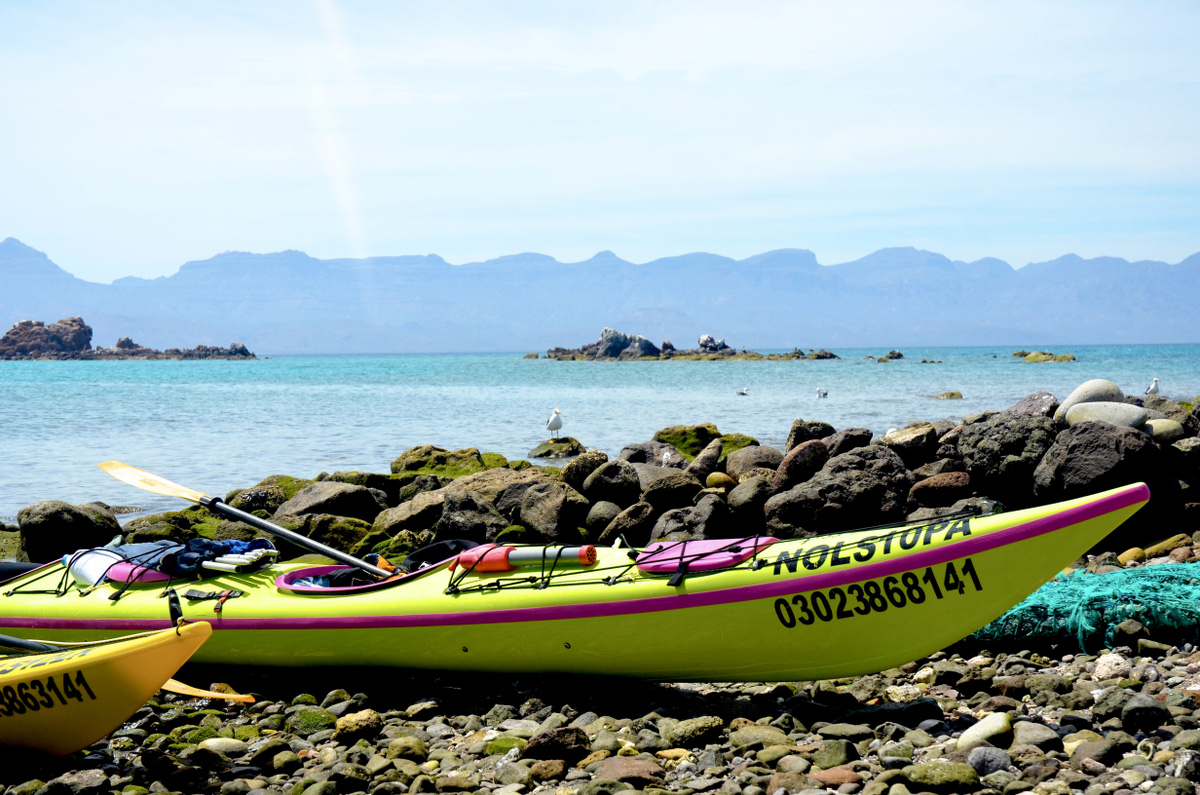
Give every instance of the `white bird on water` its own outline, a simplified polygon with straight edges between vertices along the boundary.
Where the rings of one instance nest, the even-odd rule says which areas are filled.
[[[748,396],[748,387],[743,388],[735,391],[736,394],[742,396]]]
[[[828,390],[823,390],[819,387],[817,387],[816,392],[816,398],[818,399],[827,398],[828,394]]]
[[[1160,378],[1155,377],[1150,385],[1145,391],[1145,396],[1155,395],[1159,394],[1159,385],[1161,382]]]
[[[554,434],[560,430],[563,426],[560,409],[554,409],[553,413],[547,421],[546,428]]]

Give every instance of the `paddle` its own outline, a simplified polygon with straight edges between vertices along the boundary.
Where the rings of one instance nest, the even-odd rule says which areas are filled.
[[[292,531],[225,504],[222,500],[169,481],[145,471],[118,461],[108,461],[97,465],[104,471],[117,479],[141,489],[161,495],[176,497],[201,505],[211,511],[250,525],[263,531],[381,578],[391,577],[392,573],[360,559],[332,548]]]
[[[203,690],[169,678],[160,689],[182,695],[207,698],[216,698],[244,703],[254,703],[254,697],[249,695],[234,693],[222,693],[214,691]],[[0,635],[0,646],[12,648],[35,653],[54,653],[68,651],[63,647],[49,645],[29,640],[6,635]]]

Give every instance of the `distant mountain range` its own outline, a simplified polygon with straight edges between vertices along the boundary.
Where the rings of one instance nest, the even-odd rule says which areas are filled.
[[[634,265],[605,250],[584,262],[564,263],[536,252],[453,266],[437,255],[318,260],[298,251],[258,254],[231,252],[184,264],[175,275],[150,280],[128,277],[107,285],[80,280],[55,265],[45,254],[10,238],[0,242],[0,334],[21,319],[52,321],[81,315],[95,331],[93,345],[112,346],[120,335],[154,348],[243,343],[258,354],[534,351],[595,341],[605,326],[690,348],[706,332],[740,349],[949,345],[1053,346],[1074,344],[1198,342],[1200,333],[1190,301],[1200,293],[1200,252],[1176,264],[1105,257],[1087,260],[1071,255],[1017,269],[993,257],[967,263],[913,248],[886,248],[853,262],[823,267],[811,251],[785,248],[740,260],[699,252]]]

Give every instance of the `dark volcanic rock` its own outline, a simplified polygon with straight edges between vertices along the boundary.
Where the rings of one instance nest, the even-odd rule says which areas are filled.
[[[830,457],[834,457],[858,448],[864,447],[870,444],[873,434],[869,429],[861,428],[849,428],[835,433],[822,439],[829,452]]]
[[[1039,391],[1024,398],[1013,405],[1003,410],[1003,414],[1015,414],[1036,417],[1052,417],[1058,407],[1059,403],[1056,397],[1050,393],[1043,391]]]
[[[667,540],[676,541],[697,540],[707,538],[726,538],[732,536],[733,526],[729,507],[724,500],[713,494],[707,494],[693,507],[668,511],[659,518],[651,533],[651,541],[660,541]]]
[[[355,518],[371,523],[379,513],[387,509],[386,499],[382,498],[378,492],[362,486],[332,481],[320,481],[303,488],[275,511],[276,515],[328,514]]]
[[[499,532],[508,526],[508,522],[485,496],[478,492],[452,489],[446,489],[442,513],[440,518],[434,527],[435,540],[440,541],[453,538],[464,539],[481,543],[493,540]]]
[[[1103,490],[1153,478],[1161,462],[1162,454],[1146,434],[1135,429],[1098,422],[1083,422],[1060,433],[1033,474],[1033,489],[1038,499],[1048,502],[1071,499]]]
[[[0,340],[0,358],[37,358],[41,356],[58,354],[81,353],[91,349],[92,329],[84,323],[81,317],[70,317],[48,325],[40,321],[27,320],[16,323]]]
[[[726,473],[736,480],[751,470],[757,468],[763,468],[774,470],[779,466],[783,458],[783,454],[775,448],[759,445],[753,445],[731,452],[726,458]]]
[[[762,531],[765,520],[765,506],[768,500],[779,491],[773,479],[764,477],[747,477],[728,493],[727,500],[734,524],[740,533],[747,535],[756,534]]]
[[[536,535],[532,538],[522,540],[526,543],[565,543],[577,541],[579,537],[578,528],[585,526],[589,507],[587,499],[565,482],[536,483],[525,490],[520,507],[520,524]]]
[[[958,450],[976,491],[998,499],[1011,506],[1023,507],[1031,504],[1033,472],[1054,442],[1054,421],[1046,417],[1035,417],[1019,414],[998,414],[988,419],[963,427],[958,442]]]
[[[810,440],[818,440],[833,435],[836,429],[828,423],[817,421],[806,421],[802,419],[796,419],[791,426],[785,447],[785,451],[789,451],[798,445]]]
[[[648,485],[641,495],[641,501],[649,503],[659,512],[688,507],[692,505],[696,496],[703,487],[702,483],[689,473],[676,470],[668,470],[672,473],[656,479]]]
[[[596,450],[588,450],[575,458],[564,466],[560,474],[561,480],[576,490],[582,492],[584,483],[588,476],[601,466],[608,462],[608,455],[602,451]]]
[[[625,446],[619,453],[618,458],[633,463],[639,463],[662,466],[666,455],[666,467],[679,468],[685,468],[689,462],[673,446],[665,442],[657,441],[650,441]]]
[[[964,498],[970,496],[971,488],[970,476],[963,472],[947,472],[935,475],[916,483],[909,493],[909,499],[922,507],[947,507]]]
[[[625,509],[615,517],[598,539],[599,543],[610,544],[623,536],[630,546],[635,547],[645,546],[649,542],[651,533],[655,523],[656,515],[653,508],[649,503],[638,502]]]
[[[625,508],[638,501],[642,489],[637,470],[628,461],[614,460],[601,465],[586,478],[583,484],[583,494],[591,501],[609,501]]]
[[[706,481],[707,477],[718,469],[721,454],[723,447],[723,441],[719,438],[710,440],[685,470],[702,482]]]
[[[39,502],[23,508],[18,512],[18,526],[20,533],[20,550],[30,561],[41,563],[53,561],[78,550],[104,546],[122,531],[112,512],[105,506],[94,503],[75,506],[61,501],[51,500]]]
[[[772,497],[766,504],[767,531],[778,537],[787,538],[795,534],[808,535],[824,531],[850,529],[904,519],[908,493],[913,484],[902,460],[893,451],[882,445],[869,445],[831,458],[822,469],[808,481]]]
[[[806,481],[819,471],[829,459],[828,449],[820,439],[811,439],[791,448],[777,467],[776,476],[780,488],[787,489]]]

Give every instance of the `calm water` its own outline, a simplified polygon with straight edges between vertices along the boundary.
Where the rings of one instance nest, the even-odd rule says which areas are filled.
[[[863,426],[880,433],[918,419],[956,418],[988,408],[1003,408],[1042,388],[1062,397],[1091,377],[1111,379],[1127,392],[1140,394],[1153,376],[1163,379],[1163,394],[1186,400],[1200,394],[1200,345],[1076,347],[1077,363],[1027,364],[1010,358],[1011,348],[905,349],[906,360],[882,365],[861,357],[886,350],[838,350],[841,361],[592,363],[521,359],[515,355],[284,357],[252,362],[0,362],[0,517],[11,523],[20,507],[45,498],[173,510],[183,503],[138,492],[97,470],[96,463],[115,458],[214,495],[249,485],[274,472],[308,477],[338,470],[388,471],[389,462],[410,446],[429,443],[453,449],[471,446],[519,459],[547,435],[543,425],[554,407],[564,412],[564,432],[613,456],[626,444],[647,440],[658,428],[679,423],[715,422],[722,432],[744,432],[767,444],[782,445],[794,418],[819,419],[839,427]],[[963,401],[938,401],[930,397],[950,389],[963,392]],[[815,399],[817,386],[829,390],[828,399]],[[921,358],[941,360],[942,364],[919,364]],[[734,393],[749,386],[746,398]]]

